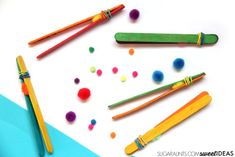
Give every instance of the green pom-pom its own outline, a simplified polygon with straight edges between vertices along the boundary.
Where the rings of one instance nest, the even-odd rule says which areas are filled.
[[[94,47],[89,47],[89,52],[92,53],[95,51]]]
[[[91,73],[95,73],[96,71],[96,67],[92,66],[91,68],[90,66],[90,71]]]

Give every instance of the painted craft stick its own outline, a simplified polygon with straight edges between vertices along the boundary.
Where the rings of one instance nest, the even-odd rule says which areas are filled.
[[[182,80],[177,81],[161,87],[145,92],[131,97],[120,101],[116,103],[112,104],[107,107],[110,109],[112,109],[119,106],[124,104],[135,100],[146,96],[149,95],[162,91],[166,90],[167,89],[172,88],[172,86],[179,83],[184,81],[186,79],[182,79]],[[204,72],[193,76],[192,75],[192,79],[194,79],[198,77],[206,75]]]
[[[217,43],[218,39],[218,36],[215,34],[205,34],[201,32],[202,33],[194,34],[168,34],[148,33],[125,33],[119,32],[115,34],[115,38],[118,43],[123,44],[132,44],[130,43],[139,44],[191,44],[195,45],[195,44],[199,46],[213,44]]]
[[[201,80],[205,75],[205,73],[202,73],[191,77],[187,77],[184,79],[180,81],[164,86],[151,91],[146,92],[133,97],[129,98],[125,100],[123,100],[117,103],[113,104],[113,106],[111,105],[112,107],[120,105],[125,102],[126,102],[142,97],[155,92],[159,92],[161,90],[167,90],[167,91],[156,97],[152,99],[137,107],[130,110],[114,116],[112,118],[113,120],[117,120],[121,118],[125,117],[132,114],[149,106],[155,102],[156,102],[169,95],[174,93],[175,92],[188,86],[197,81]]]
[[[61,33],[69,30],[82,24],[91,23],[79,31],[69,37],[52,47],[37,56],[37,59],[43,58],[45,56],[51,53],[55,50],[59,48],[75,38],[101,23],[109,19],[110,19],[119,12],[125,7],[122,3],[121,5],[119,5],[110,9],[104,10],[106,11],[101,11],[101,13],[95,15],[82,20],[72,24],[60,29],[43,36],[31,41],[27,44],[32,45],[33,45],[38,43],[44,40],[52,37]]]
[[[125,153],[129,155],[130,155],[137,151],[142,149],[149,143],[158,137],[163,134],[167,131],[180,123],[194,114],[199,111],[210,103],[212,99],[210,95],[206,92],[204,91],[197,96],[186,104],[157,125],[152,129],[145,133],[143,136],[139,136],[135,141],[128,145],[125,149]]]
[[[30,115],[31,120],[33,125],[34,133],[36,140],[39,156],[40,157],[44,157],[45,155],[45,151],[42,138],[39,127],[37,121],[36,117],[35,116],[31,101],[27,92],[28,91],[24,91],[27,89],[22,89],[24,94],[25,99],[28,111],[28,112]],[[22,82],[23,83],[22,86],[25,84]]]
[[[34,129],[40,129],[35,132],[35,133],[37,140],[39,140],[39,138],[43,138],[39,141],[36,142],[41,145],[39,145],[40,155],[44,155],[45,152],[42,152],[44,148],[42,148],[41,143],[42,145],[42,141],[44,141],[47,152],[51,154],[52,152],[53,154],[53,149],[47,129],[41,112],[39,106],[38,102],[35,95],[33,87],[30,80],[30,76],[28,72],[23,59],[22,56],[18,56],[16,60],[17,61],[17,65],[19,70],[20,78],[22,82],[22,89],[24,93],[26,99],[27,105],[29,108],[30,115],[34,124]]]

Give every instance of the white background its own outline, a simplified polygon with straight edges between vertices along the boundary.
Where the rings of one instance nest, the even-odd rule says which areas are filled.
[[[22,55],[30,72],[33,85],[45,120],[50,124],[103,157],[117,157],[126,156],[124,152],[125,146],[134,140],[137,136],[146,132],[202,91],[208,91],[213,98],[212,103],[204,110],[162,136],[159,140],[150,144],[142,151],[136,153],[135,157],[156,157],[158,151],[213,151],[234,150],[235,146],[234,140],[234,86],[234,37],[235,33],[234,14],[235,14],[233,1],[205,0],[192,1],[186,0],[144,0],[105,0],[101,1],[87,0],[19,0],[0,0],[0,93],[26,108],[24,98],[21,92],[15,60],[18,55]],[[216,34],[219,36],[219,41],[215,46],[201,48],[195,47],[168,47],[129,45],[123,46],[116,43],[114,39],[114,34],[121,31],[133,32],[180,33],[196,33],[200,32]],[[73,33],[72,31],[34,47],[28,47],[27,42],[57,29],[97,13],[110,7],[116,6],[121,3],[125,4],[126,8],[109,22],[99,26],[74,40],[51,55],[39,61],[35,59],[37,55]],[[136,106],[149,99],[150,97],[113,110],[108,110],[107,106],[117,101],[134,95],[169,83],[201,72],[206,72],[206,77],[198,84],[169,97],[134,115],[118,121],[112,121],[111,116]],[[83,103],[76,97],[78,90],[83,87],[90,88],[92,95],[87,103]],[[151,76],[152,72],[159,69],[165,73],[165,80],[159,85],[153,82]],[[177,57],[185,58],[185,68],[180,72],[176,72],[172,67],[172,62]],[[128,13],[133,8],[138,8],[141,14],[137,22],[133,23],[129,20]],[[76,122],[71,125],[66,122],[65,117],[66,112],[71,110],[77,113]],[[90,73],[89,69],[92,65],[103,70],[103,74],[100,78],[95,74]],[[98,121],[93,131],[86,129],[93,118]],[[117,66],[120,71],[114,76],[111,71],[113,66]],[[140,75],[134,80],[131,75],[133,70],[137,70]],[[132,57],[127,52],[130,47],[135,47],[135,53]],[[119,80],[122,74],[127,75],[127,80],[124,84]],[[113,141],[109,136],[112,131],[117,132],[117,136]],[[73,81],[75,77],[79,77],[81,81],[79,85],[75,85]],[[94,54],[90,54],[88,50],[90,46],[96,47]]]

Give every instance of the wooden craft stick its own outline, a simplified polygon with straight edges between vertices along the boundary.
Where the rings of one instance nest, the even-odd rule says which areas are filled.
[[[184,81],[184,79],[177,81],[161,87],[145,92],[131,97],[120,101],[110,105],[107,107],[110,109],[117,107],[124,104],[135,100],[146,96],[149,95],[154,94],[152,93],[157,93],[161,91],[163,91],[170,88],[174,85],[180,82]],[[205,75],[204,71],[203,73],[202,73],[192,76],[192,79],[194,79],[198,77],[203,75],[204,77]]]
[[[21,88],[24,95],[28,111],[30,115],[31,120],[33,127],[34,133],[36,140],[38,151],[39,157],[44,157],[45,155],[45,151],[43,143],[43,140],[41,134],[40,129],[38,125],[32,105],[29,95],[28,91],[23,79],[20,79],[22,87]],[[17,67],[20,74],[21,72],[20,68],[17,61]]]
[[[180,84],[178,83],[172,86],[172,88],[168,91],[167,91],[164,93],[158,96],[143,104],[137,107],[130,110],[117,115],[112,117],[113,120],[117,120],[121,118],[125,117],[136,112],[149,106],[155,102],[161,100],[163,98],[164,98],[169,95],[179,90],[184,88],[189,85],[185,82],[180,82]],[[193,83],[203,78],[205,76],[203,75],[200,76],[196,78],[192,79],[192,82],[190,83]]]
[[[29,42],[27,43],[31,46],[34,45],[47,39],[57,35],[63,32],[68,31],[68,30],[73,28],[79,25],[83,24],[87,22],[93,18],[93,16],[89,17],[80,21],[74,23],[62,28],[50,33],[40,37]]]
[[[51,53],[62,46],[66,44],[70,41],[84,33],[93,28],[99,24],[105,21],[115,15],[125,7],[123,4],[122,4],[115,7],[102,12],[98,14],[87,18],[83,20],[70,25],[53,32],[38,38],[29,42],[29,45],[32,45],[58,34],[68,30],[83,23],[89,22],[91,23],[79,31],[65,39],[37,56],[37,59],[40,59]]]
[[[29,97],[30,96],[25,95],[25,98],[27,106],[28,111],[30,115],[31,120],[33,125],[33,129],[35,134],[36,141],[39,153],[39,157],[44,157],[45,155],[45,151],[42,138],[38,124],[33,110],[31,101]]]
[[[37,43],[49,38],[50,38],[61,33],[69,30],[77,26],[88,22],[92,20],[96,15],[92,15],[94,16],[91,16],[82,20],[69,25],[57,30],[43,36],[33,40],[28,43],[30,45],[32,45],[37,44]],[[121,7],[123,7],[123,5],[118,5],[118,6],[111,8],[110,11],[112,12],[117,9]]]
[[[135,141],[128,145],[125,149],[125,153],[129,155],[130,155],[137,151],[138,150],[143,149],[148,143],[152,141],[157,137],[163,134],[167,131],[180,123],[194,114],[199,111],[210,103],[212,99],[210,95],[206,92],[204,91],[197,96],[186,104],[157,125],[152,129],[145,133],[143,136],[139,136]]]
[[[22,78],[27,88],[28,93],[32,106],[37,122],[43,139],[47,150],[49,153],[53,153],[53,149],[52,144],[50,140],[50,138],[45,124],[44,121],[41,111],[39,107],[38,101],[37,101],[33,87],[31,83],[30,78],[29,76],[25,77],[24,77],[28,72],[27,70],[23,59],[22,56],[18,56],[16,60],[20,70],[20,75],[23,76]]]
[[[194,34],[169,34],[149,33],[127,33],[119,32],[115,34],[115,38],[118,43],[123,44],[128,44],[132,43],[137,44],[152,44],[150,43],[159,44],[195,44],[199,46],[218,43],[217,42],[218,40],[218,36],[215,34],[206,34],[202,33]]]
[[[97,25],[97,24],[101,22],[102,21],[97,21],[87,26],[83,29],[74,34],[67,38],[55,45],[43,52],[39,55],[38,54],[37,59],[40,59],[51,53],[55,50],[59,48],[75,38],[85,32]]]

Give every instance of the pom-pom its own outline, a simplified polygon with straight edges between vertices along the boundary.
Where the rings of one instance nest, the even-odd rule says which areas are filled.
[[[185,63],[183,59],[181,58],[176,58],[173,62],[173,66],[175,69],[179,71],[180,70],[183,68]]]
[[[88,128],[90,131],[93,130],[94,126],[93,124],[89,124]]]
[[[24,95],[28,96],[26,95],[30,95],[29,94],[27,87],[25,83],[22,83],[22,93],[23,91]]]
[[[79,84],[80,80],[79,78],[75,78],[74,81],[75,84]]]
[[[130,55],[134,55],[135,50],[132,48],[130,50],[129,48],[129,53]]]
[[[122,81],[120,82],[125,82],[127,79],[125,75],[122,75],[120,80]]]
[[[100,14],[97,15],[92,18],[92,22],[97,22],[97,21],[102,19],[102,15]]]
[[[102,74],[102,70],[98,69],[100,70],[96,70],[98,71],[96,72],[98,76],[101,76]]]
[[[92,53],[95,51],[94,47],[89,47],[89,52]]]
[[[90,97],[91,93],[89,89],[87,88],[83,88],[79,90],[77,96],[78,94],[78,97],[82,100],[86,100]]]
[[[140,14],[138,10],[136,9],[134,9],[130,11],[129,16],[132,20],[137,20]]]
[[[112,71],[115,75],[118,71],[118,68],[117,67],[113,67]]]
[[[132,74],[132,75],[135,79],[138,75],[138,72],[136,71],[135,70]]]
[[[67,113],[66,116],[66,120],[71,123],[76,119],[76,114],[72,111],[71,111]]]
[[[90,71],[91,73],[95,73],[96,71],[96,67],[92,66],[91,68],[90,66]]]
[[[116,133],[115,132],[111,132],[110,136],[113,140],[116,136]]]
[[[96,120],[94,119],[92,119],[91,122],[92,125],[95,125],[96,124]]]
[[[160,71],[157,70],[153,72],[152,77],[153,80],[158,83],[162,82],[164,78],[164,74]]]

